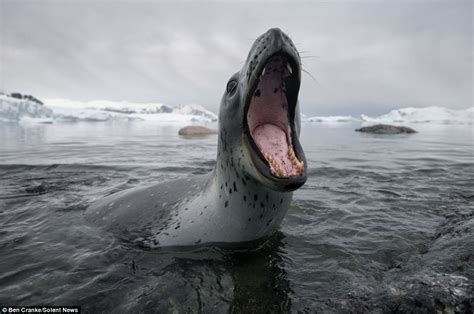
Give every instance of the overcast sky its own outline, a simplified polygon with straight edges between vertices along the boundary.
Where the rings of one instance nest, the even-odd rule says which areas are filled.
[[[68,98],[76,100],[108,99],[142,102],[199,103],[213,110],[217,109],[229,77],[240,68],[254,39],[271,27],[279,27],[289,34],[302,54],[304,67],[316,80],[304,74],[300,96],[303,112],[310,114],[380,114],[399,107],[439,105],[459,109],[472,106],[473,94],[473,12],[472,1],[399,1],[261,2],[227,2],[79,1],[0,1],[0,90],[7,92],[18,91],[32,94],[40,98]]]

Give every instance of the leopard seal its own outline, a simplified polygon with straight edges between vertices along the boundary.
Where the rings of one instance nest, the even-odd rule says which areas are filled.
[[[92,203],[85,211],[86,219],[125,240],[149,247],[188,246],[216,243],[244,243],[270,235],[277,230],[289,207],[292,197],[292,192],[303,185],[307,178],[307,166],[304,152],[299,141],[300,121],[298,98],[301,81],[301,60],[297,50],[289,37],[278,28],[272,28],[255,40],[241,70],[233,75],[227,83],[220,105],[218,135],[217,158],[214,170],[207,175],[191,177],[118,192]]]

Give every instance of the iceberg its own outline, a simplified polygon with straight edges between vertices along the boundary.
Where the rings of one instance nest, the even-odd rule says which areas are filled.
[[[17,122],[72,122],[87,121],[94,122],[117,121],[149,121],[166,123],[170,124],[177,123],[181,124],[193,122],[199,122],[204,123],[217,121],[217,115],[201,106],[196,104],[190,104],[171,106],[159,103],[135,103],[123,101],[117,102],[101,100],[83,102],[64,99],[47,99],[42,102],[31,96],[26,96],[16,93],[10,95],[0,94],[0,121]]]
[[[195,104],[189,104],[185,105],[179,105],[174,108],[173,113],[177,113],[181,114],[190,115],[201,116],[205,118],[209,119],[213,121],[217,121],[218,118],[217,115],[210,111],[204,108],[203,106]]]
[[[117,102],[100,100],[85,102],[73,101],[65,99],[45,99],[45,105],[53,110],[55,120],[62,121],[108,121],[112,120],[133,121],[133,120],[163,122],[169,123],[178,122],[192,122],[194,121],[207,122],[217,121],[217,116],[212,112],[199,105],[194,104],[171,106],[159,103],[135,103],[123,101]]]
[[[5,122],[16,122],[37,120],[37,122],[48,123],[52,122],[53,118],[53,111],[49,108],[45,107],[40,101],[31,96],[16,93],[11,95],[0,94],[0,121]]]
[[[421,108],[409,107],[393,110],[386,114],[376,117],[372,117],[362,114],[360,119],[364,122],[375,123],[390,123],[394,124],[401,123],[424,123],[447,124],[473,124],[474,118],[474,106],[463,110],[456,110],[438,106],[430,106]]]

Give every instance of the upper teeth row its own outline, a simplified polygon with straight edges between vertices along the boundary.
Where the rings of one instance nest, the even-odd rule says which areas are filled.
[[[286,62],[286,68],[291,75],[293,72],[291,67],[288,62],[287,64]],[[265,67],[262,72],[262,76],[265,75],[266,71],[266,67]]]

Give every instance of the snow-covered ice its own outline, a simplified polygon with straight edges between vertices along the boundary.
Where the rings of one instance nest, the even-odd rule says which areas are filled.
[[[12,97],[2,94],[0,94],[0,122],[13,122],[28,121],[34,119],[38,122],[52,122],[53,118],[53,111],[37,102],[29,99],[20,99]]]
[[[196,104],[191,104],[172,106],[159,103],[137,103],[122,101],[118,102],[101,100],[84,102],[61,99],[45,99],[43,105],[33,97],[27,95],[22,99],[0,94],[0,121],[19,122],[30,121],[44,123],[90,121],[150,121],[158,123],[175,124],[184,124],[194,122],[199,122],[203,123],[217,121],[217,115],[201,106]],[[308,117],[302,113],[301,117],[303,122],[334,123],[360,122],[365,123],[387,123],[391,124],[412,123],[457,124],[473,124],[474,118],[474,107],[462,110],[455,110],[437,106],[418,108],[410,107],[393,110],[386,114],[376,117],[372,117],[363,114],[358,118],[351,116],[318,116]]]
[[[191,104],[172,106],[156,103],[140,103],[104,101],[96,101],[82,102],[63,99],[48,99],[44,100],[44,105],[27,99],[19,99],[5,95],[0,95],[0,121],[21,122],[27,121],[48,122],[108,121],[148,121],[168,123],[211,122],[217,120],[217,115],[201,106],[195,104]]]
[[[311,122],[330,123],[341,123],[359,121],[359,120],[351,116],[314,116],[312,117],[306,118],[306,121]]]
[[[303,121],[310,122],[329,123],[362,122],[363,124],[372,123],[398,124],[405,123],[421,123],[444,124],[473,124],[474,120],[474,107],[462,110],[457,110],[436,106],[432,106],[420,108],[409,107],[393,110],[386,114],[375,117],[371,117],[362,113],[359,118],[351,116],[322,116],[304,117]]]
[[[157,103],[135,103],[123,101],[119,102],[107,101],[101,100],[85,102],[81,102],[62,99],[45,99],[45,105],[52,109],[56,120],[65,121],[98,121],[121,120],[136,120],[162,122],[170,123],[191,122],[195,121],[204,122],[217,121],[217,116],[212,112],[199,105],[191,104],[173,106]]]
[[[437,106],[431,106],[420,108],[410,107],[393,110],[386,114],[376,117],[372,117],[362,114],[360,119],[364,122],[375,123],[390,123],[394,124],[405,123],[424,123],[447,124],[473,124],[474,118],[474,107],[462,110],[455,110]]]

